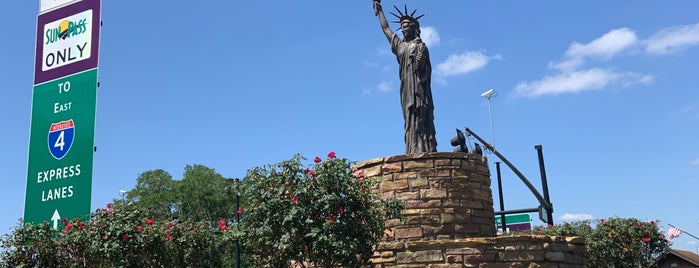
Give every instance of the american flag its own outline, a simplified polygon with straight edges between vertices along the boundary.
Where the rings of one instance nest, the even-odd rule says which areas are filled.
[[[668,237],[670,240],[674,238],[679,237],[683,232],[683,230],[679,228],[673,226],[670,226],[669,230],[668,228]]]

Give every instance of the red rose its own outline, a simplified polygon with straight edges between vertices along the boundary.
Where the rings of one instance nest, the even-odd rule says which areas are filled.
[[[142,231],[142,226],[138,225],[137,227],[136,225],[136,230],[138,231]]]
[[[320,163],[322,161],[320,157],[315,157],[314,162],[316,163]]]
[[[243,207],[238,207],[237,212],[237,214],[242,214],[243,212]]]
[[[601,222],[599,223],[603,223],[606,221],[603,219],[598,220]]]
[[[363,181],[365,176],[363,171],[359,171],[358,175],[357,173],[357,178],[359,182]]]
[[[309,175],[311,178],[315,178],[315,174],[316,175],[314,171],[309,171]]]
[[[221,231],[225,231],[226,229],[226,223],[225,219],[220,219],[218,222],[219,226],[219,230]]]
[[[112,203],[107,203],[107,208],[110,208],[111,209],[113,205]]]
[[[166,236],[166,240],[168,240],[168,241],[172,239],[172,235],[168,234]]]
[[[299,201],[298,200],[297,196],[293,196],[291,199],[291,202],[295,204]]]
[[[333,216],[328,216],[327,219],[328,222],[333,222],[335,219],[335,217]]]
[[[122,238],[124,242],[125,241],[128,241],[129,239],[129,235],[127,234],[123,234]]]
[[[650,239],[647,237],[643,237],[642,240],[644,243],[648,243]]]
[[[308,174],[310,171],[310,169],[309,168],[305,168],[303,171],[304,174]]]
[[[84,231],[85,224],[84,223],[80,223],[79,227],[78,225],[78,230],[82,231],[83,229]]]
[[[328,158],[336,158],[336,155],[334,151],[332,151],[328,153]]]
[[[74,224],[71,223],[67,224],[64,228],[64,232],[66,232],[70,230],[73,226],[73,225]]]
[[[337,210],[340,216],[341,215],[344,213],[344,209],[341,205],[340,208],[339,206]]]
[[[62,218],[61,221],[62,223],[66,223],[67,222],[67,218]]]
[[[155,222],[151,219],[146,219],[145,222],[147,225],[153,225],[154,223]]]

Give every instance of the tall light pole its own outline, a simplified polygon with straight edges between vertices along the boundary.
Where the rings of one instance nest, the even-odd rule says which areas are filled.
[[[493,97],[497,96],[497,92],[493,89],[491,89],[481,94],[481,96],[487,99],[488,99],[489,109],[489,114],[491,130],[492,140],[491,147],[495,148],[494,131],[492,114],[491,97]]]

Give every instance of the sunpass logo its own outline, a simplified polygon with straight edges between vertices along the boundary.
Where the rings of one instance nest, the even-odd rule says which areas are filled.
[[[50,44],[56,42],[60,40],[65,40],[66,38],[76,36],[85,33],[87,29],[87,19],[83,18],[78,21],[74,21],[64,20],[60,22],[56,28],[48,29],[45,33],[45,45]]]
[[[42,61],[42,72],[67,65],[87,59],[91,58],[92,42],[92,38],[93,10],[90,9],[49,23],[46,23],[43,28],[44,37]]]

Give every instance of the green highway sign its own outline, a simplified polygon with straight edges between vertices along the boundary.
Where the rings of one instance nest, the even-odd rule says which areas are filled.
[[[25,205],[25,222],[40,222],[51,219],[56,211],[60,217],[70,219],[90,213],[91,186],[94,140],[97,70],[94,69],[35,86],[33,99],[31,125],[27,187]]]
[[[59,221],[64,218],[70,219],[89,216],[91,196],[97,87],[97,59],[99,46],[100,8],[101,0],[81,0],[38,15],[34,81],[30,130],[27,183],[25,200],[24,223],[52,222],[54,228],[58,228]]]
[[[514,232],[518,231],[531,230],[531,218],[529,214],[512,214],[505,216],[506,222],[506,227],[505,232]],[[498,228],[498,232],[502,232],[502,220],[501,215],[495,215],[496,224],[496,228]]]
[[[529,214],[512,214],[510,215],[506,215],[505,219],[507,225],[516,224],[529,223],[531,222],[531,218]],[[501,226],[502,222],[501,215],[495,215],[496,225]]]

